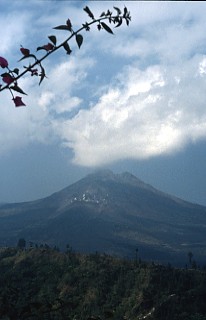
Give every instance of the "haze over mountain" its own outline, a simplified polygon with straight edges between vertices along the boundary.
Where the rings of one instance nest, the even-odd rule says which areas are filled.
[[[65,249],[67,244],[71,245],[74,249],[83,252],[92,252],[96,251],[134,258],[137,249],[140,257],[146,259],[165,263],[169,262],[187,264],[187,253],[192,251],[197,262],[204,262],[204,257],[206,253],[206,240],[205,236],[206,224],[206,207],[187,202],[159,191],[129,173],[115,174],[110,171],[99,171],[84,178],[62,190],[46,198],[30,202],[0,205],[0,246],[16,245],[19,238],[25,238],[27,242],[39,243],[45,243]]]

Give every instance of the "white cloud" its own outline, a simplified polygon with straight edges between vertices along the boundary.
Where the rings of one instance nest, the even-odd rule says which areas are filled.
[[[199,73],[202,75],[206,74],[206,57],[203,57],[202,61],[200,61],[199,66]]]
[[[206,81],[198,71],[203,60],[194,59],[184,64],[182,68],[186,72],[181,72],[177,69],[171,72],[170,67],[153,66],[149,67],[142,71],[135,65],[127,67],[123,73],[119,75],[116,85],[112,87],[100,98],[98,103],[89,110],[82,110],[72,119],[62,121],[59,125],[59,133],[66,147],[72,148],[74,152],[74,163],[87,166],[98,166],[122,159],[142,159],[167,153],[170,153],[180,149],[190,142],[206,137],[206,96],[204,92]],[[189,73],[196,69],[196,75]],[[174,77],[178,75],[179,82]]]
[[[79,93],[82,88],[87,76],[88,70],[93,66],[95,62],[90,58],[85,57],[82,55],[81,57],[77,56],[62,59],[62,61],[53,65],[50,63],[45,67],[48,71],[48,79],[45,80],[41,89],[42,92],[38,101],[38,106],[44,106],[48,111],[56,114],[60,114],[65,112],[69,112],[79,108],[82,102],[82,98],[74,93],[75,92]]]
[[[38,104],[41,108],[45,108],[52,104],[52,100],[53,100],[55,96],[54,92],[49,91],[46,91],[42,92],[38,100]]]
[[[17,13],[12,12],[5,15],[1,15],[0,24],[0,30],[2,30],[1,37],[1,56],[5,56],[6,57],[12,55],[18,51],[20,47],[20,45],[24,40],[26,36],[25,24],[26,26],[30,17],[22,14],[20,19],[16,18]]]

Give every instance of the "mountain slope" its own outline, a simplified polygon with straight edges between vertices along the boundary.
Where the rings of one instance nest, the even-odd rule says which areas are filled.
[[[192,251],[197,260],[203,263],[206,252],[206,241],[205,237],[206,223],[206,207],[195,205],[163,193],[148,185],[129,173],[114,174],[110,171],[101,171],[89,175],[59,192],[55,193],[49,197],[39,200],[25,203],[4,205],[0,207],[0,245],[12,245],[18,242],[18,238],[23,237],[28,241],[39,243],[46,243],[64,248],[68,243],[77,250],[85,252],[99,251],[133,258],[137,247],[142,258],[166,262],[175,260],[186,264],[188,251]]]

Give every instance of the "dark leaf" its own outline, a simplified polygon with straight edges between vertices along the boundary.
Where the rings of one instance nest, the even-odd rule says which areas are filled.
[[[88,14],[90,18],[94,20],[94,16],[92,12],[91,11],[87,5],[84,9],[84,11]]]
[[[11,89],[20,93],[23,94],[27,95],[20,87],[15,84],[15,85],[10,87]]]
[[[16,68],[13,70],[13,74],[14,73],[18,75],[19,74],[19,70],[20,69]]]
[[[112,14],[112,13],[109,9],[106,14],[106,16],[111,16]]]
[[[87,23],[81,25],[85,28],[86,31],[90,31],[90,27],[88,23],[86,22]]]
[[[119,8],[115,7],[114,8],[117,12],[118,16],[119,15],[121,14],[121,10]]]
[[[116,28],[120,26],[121,26],[122,22],[122,18],[119,18],[118,24],[114,27]]]
[[[128,12],[127,8],[125,6],[124,8],[124,12],[123,17],[125,18]]]
[[[72,32],[72,24],[70,19],[67,19],[66,23],[70,31]]]
[[[68,54],[70,55],[72,51],[68,43],[66,42],[64,42],[63,46],[67,53]]]
[[[39,86],[45,77],[46,77],[45,70],[42,66],[43,65],[40,65],[41,69],[40,79]]]
[[[11,75],[7,72],[2,74],[1,73],[1,77],[9,76]]]
[[[56,36],[52,35],[50,36],[48,36],[48,37],[52,43],[56,46],[57,41]]]
[[[102,27],[108,32],[108,33],[113,34],[113,32],[109,26],[103,22],[101,22]]]
[[[98,30],[100,31],[102,28],[100,22],[97,26]]]
[[[58,26],[53,28],[53,29],[60,30],[65,30],[70,31],[70,28],[66,25],[60,25]]]
[[[80,34],[76,34],[76,41],[78,45],[79,48],[79,50],[83,42],[83,36]]]
[[[43,73],[40,74],[40,77],[39,86],[41,83],[44,79],[45,78],[45,74]]]
[[[37,47],[36,51],[42,50],[46,50],[42,45],[41,47]]]
[[[101,17],[104,17],[105,16],[105,12],[101,12],[103,13],[99,16]]]
[[[34,57],[32,58],[36,59],[36,56],[34,54],[30,54],[26,56],[23,56],[18,62],[22,61],[24,59]]]

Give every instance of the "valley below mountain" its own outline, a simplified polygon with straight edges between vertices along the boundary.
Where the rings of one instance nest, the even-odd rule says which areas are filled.
[[[31,245],[36,245],[46,244],[50,246],[56,246],[64,250],[68,244],[78,252],[87,253],[99,252],[133,259],[137,255],[142,259],[163,263],[170,263],[180,265],[188,264],[188,252],[192,252],[194,259],[201,264],[205,263],[206,249],[206,207],[190,203],[157,190],[129,173],[115,174],[110,171],[99,171],[84,178],[62,190],[42,199],[30,202],[5,204],[0,205],[0,247],[16,246],[18,239],[23,238]]]

